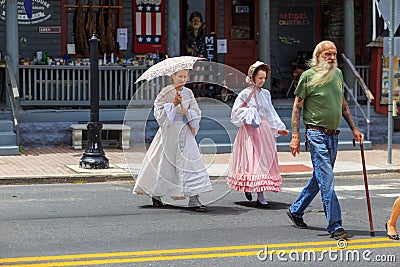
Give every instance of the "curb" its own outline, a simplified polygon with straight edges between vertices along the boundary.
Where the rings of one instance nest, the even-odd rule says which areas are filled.
[[[106,182],[120,180],[134,180],[130,174],[120,174],[116,175],[110,174],[98,174],[94,175],[89,173],[87,174],[78,174],[56,175],[32,176],[5,177],[0,177],[0,185],[19,185],[42,184],[51,184],[74,183],[78,184],[81,183],[87,183]]]
[[[124,181],[130,181],[134,182],[136,175],[134,177],[129,173],[118,173],[114,174],[106,173],[103,174],[99,173],[94,173],[86,172],[84,173],[53,175],[31,175],[4,177],[0,177],[0,185],[19,185],[42,184],[50,184],[73,183],[78,184],[117,181],[119,180]],[[292,173],[281,173],[282,179],[309,179],[313,172],[294,172]],[[367,170],[367,174],[396,173],[400,173],[400,169],[375,169],[371,170]],[[340,176],[363,175],[363,171],[337,171],[334,176]],[[225,179],[227,175],[210,175],[211,180]]]

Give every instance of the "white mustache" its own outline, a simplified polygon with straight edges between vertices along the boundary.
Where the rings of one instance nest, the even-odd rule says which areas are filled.
[[[314,75],[310,82],[309,81],[308,85],[311,86],[319,87],[331,81],[333,78],[335,74],[337,66],[337,62],[336,61],[330,62],[323,60],[316,66],[317,71]]]

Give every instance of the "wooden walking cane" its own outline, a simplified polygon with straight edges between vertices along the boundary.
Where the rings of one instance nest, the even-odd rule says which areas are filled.
[[[364,179],[365,191],[366,195],[368,212],[370,229],[370,236],[373,237],[375,236],[373,224],[371,207],[370,203],[370,199],[369,194],[367,177],[365,161],[363,144],[361,143],[360,142],[360,147],[362,162]],[[355,148],[356,144],[354,138],[353,141],[353,145]]]

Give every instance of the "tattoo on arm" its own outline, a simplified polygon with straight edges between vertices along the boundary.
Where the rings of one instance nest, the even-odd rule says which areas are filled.
[[[296,96],[293,107],[292,114],[292,122],[291,120],[292,128],[292,133],[298,133],[300,128],[300,116],[302,108],[304,101],[305,100],[298,96]]]
[[[348,105],[345,99],[343,97],[342,104],[342,115],[345,120],[352,131],[353,130],[357,127],[356,126],[353,119]]]

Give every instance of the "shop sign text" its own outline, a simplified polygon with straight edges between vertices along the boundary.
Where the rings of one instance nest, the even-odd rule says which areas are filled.
[[[282,26],[306,26],[310,24],[307,13],[303,12],[304,13],[280,13],[279,18],[279,25]]]
[[[61,26],[39,26],[38,29],[38,33],[42,34],[51,33],[61,33]]]
[[[235,12],[238,14],[246,14],[250,12],[249,6],[236,6],[235,8]]]
[[[205,56],[208,60],[216,62],[215,61],[217,60],[216,55],[216,35],[214,34],[208,34],[204,36],[205,46],[205,50],[206,54]]]

